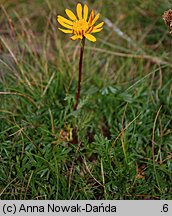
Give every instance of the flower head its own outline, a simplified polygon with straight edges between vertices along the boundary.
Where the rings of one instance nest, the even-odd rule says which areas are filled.
[[[172,9],[168,9],[170,10],[165,11],[162,17],[164,20],[166,24],[169,28],[170,30],[171,35],[172,33]]]
[[[97,41],[96,40],[96,38],[90,33],[94,33],[99,32],[103,29],[102,27],[104,23],[105,22],[102,22],[97,25],[95,25],[96,21],[99,19],[100,15],[99,12],[95,17],[94,12],[94,10],[92,10],[89,17],[88,16],[88,6],[86,5],[85,4],[83,8],[80,3],[78,3],[76,8],[77,16],[70,10],[68,9],[65,10],[66,13],[69,18],[69,19],[63,18],[65,17],[59,16],[57,17],[57,21],[64,27],[68,29],[57,28],[60,30],[65,33],[73,34],[74,35],[70,38],[73,40],[81,39],[81,41],[84,37],[93,42]]]

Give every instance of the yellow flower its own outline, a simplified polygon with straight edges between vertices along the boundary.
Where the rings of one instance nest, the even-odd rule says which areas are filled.
[[[95,26],[96,21],[99,19],[100,15],[99,12],[95,17],[94,14],[94,10],[92,10],[88,20],[88,6],[86,5],[85,4],[83,8],[79,2],[76,7],[77,17],[76,16],[71,10],[67,9],[65,11],[69,19],[67,19],[61,16],[57,16],[57,21],[64,27],[68,29],[64,29],[58,28],[58,29],[65,33],[70,33],[74,35],[70,38],[73,40],[81,39],[81,41],[84,37],[93,42],[97,41],[96,40],[96,38],[90,33],[94,33],[99,32],[103,29],[102,27],[104,23],[105,22],[102,22]]]

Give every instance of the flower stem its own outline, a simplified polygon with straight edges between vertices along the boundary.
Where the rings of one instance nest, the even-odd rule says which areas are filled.
[[[79,67],[78,81],[78,85],[76,97],[76,101],[74,107],[74,111],[78,110],[77,109],[78,104],[80,96],[81,83],[82,75],[82,67],[83,57],[85,42],[85,38],[84,36],[81,42],[80,54]]]

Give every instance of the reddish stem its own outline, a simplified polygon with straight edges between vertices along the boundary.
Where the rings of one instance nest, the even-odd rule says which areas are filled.
[[[85,42],[85,36],[82,40],[80,51],[80,55],[79,66],[78,83],[78,87],[76,97],[76,101],[74,107],[74,111],[78,110],[77,109],[78,104],[80,96],[81,83],[82,77],[82,67],[83,57]]]

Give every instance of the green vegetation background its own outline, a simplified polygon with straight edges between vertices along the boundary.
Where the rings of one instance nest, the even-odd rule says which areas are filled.
[[[44,0],[37,0],[33,1],[25,0],[1,0],[0,15],[0,195],[1,199],[172,199],[172,69],[172,38],[162,19],[163,12],[171,7],[172,2],[167,0],[121,0],[91,0],[87,2],[90,9],[94,8],[101,13],[100,21],[105,20],[104,30],[96,35],[98,42],[94,43],[87,41],[84,56],[84,62],[81,98],[77,112],[73,112],[77,82],[79,54],[79,42],[69,40],[69,36],[57,30],[59,26],[56,20],[58,14],[65,16],[64,10],[68,8],[74,11],[78,1]],[[72,142],[74,127],[78,129],[78,143]]]

